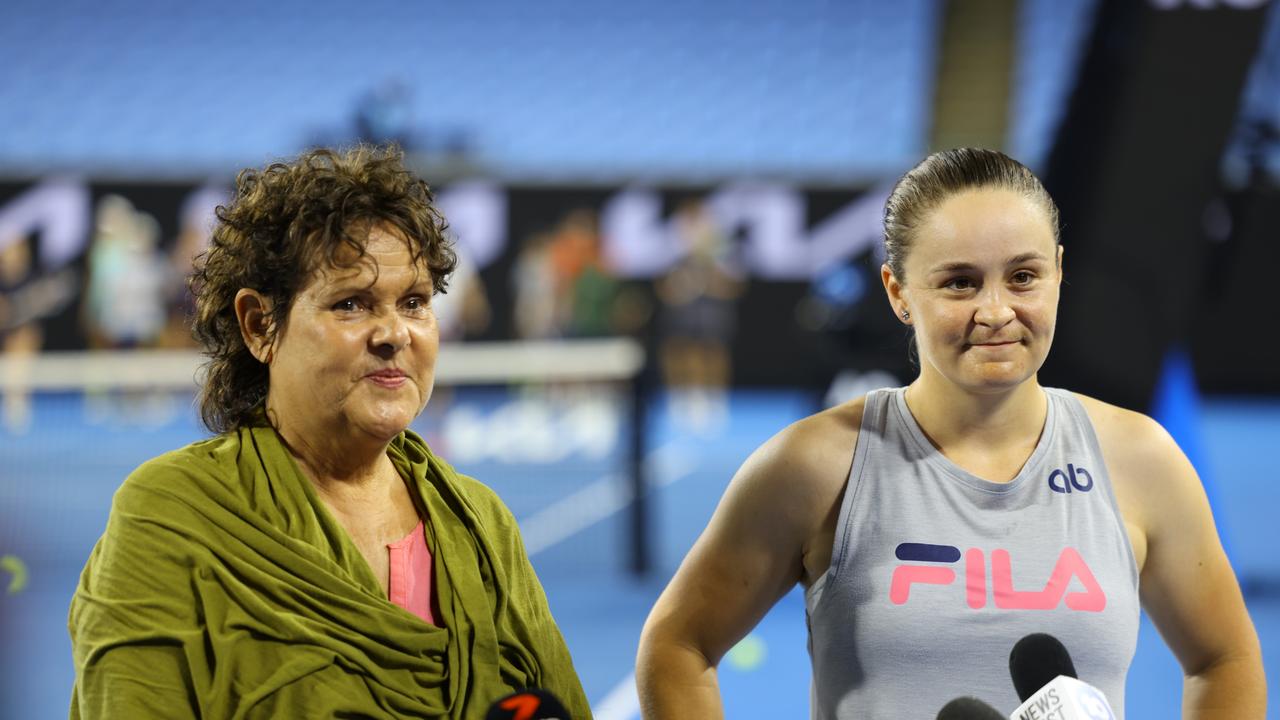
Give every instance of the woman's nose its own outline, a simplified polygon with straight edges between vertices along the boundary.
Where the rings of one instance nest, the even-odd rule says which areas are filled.
[[[410,340],[410,332],[406,322],[396,310],[386,312],[385,317],[379,319],[371,339],[371,344],[376,348],[384,348],[397,352],[407,346]]]
[[[1016,315],[1005,294],[996,288],[984,292],[980,298],[979,304],[975,311],[974,320],[979,324],[990,327],[1000,327],[1012,321]]]

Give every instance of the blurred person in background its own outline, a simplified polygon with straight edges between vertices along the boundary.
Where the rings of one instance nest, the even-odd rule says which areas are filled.
[[[677,209],[672,226],[686,252],[667,273],[656,281],[655,290],[659,304],[658,323],[661,367],[665,385],[671,392],[674,416],[694,431],[710,433],[721,428],[727,409],[726,393],[732,372],[730,347],[736,324],[737,302],[743,291],[742,272],[734,265],[730,240],[706,204],[698,200],[690,200]]]
[[[154,347],[160,344],[169,321],[168,299],[172,288],[179,286],[183,275],[172,272],[168,259],[158,250],[160,227],[154,216],[136,209],[132,202],[123,196],[112,194],[102,198],[97,205],[93,238],[88,253],[87,286],[82,299],[81,317],[90,350],[123,350]],[[100,386],[87,386],[86,391],[86,413],[92,422],[103,424],[122,422],[156,426],[169,420],[180,410],[167,394],[151,390],[132,389],[112,391]]]
[[[484,282],[474,262],[461,246],[454,245],[456,260],[455,268],[449,279],[450,292],[439,296],[432,302],[441,341],[459,341],[480,335],[488,329],[492,315]]]
[[[716,670],[721,659],[797,582],[804,587],[812,671],[812,718],[929,718],[953,698],[972,695],[1008,712],[1019,704],[1008,670],[1011,647],[1031,632],[1055,635],[1068,648],[1081,679],[1101,689],[1123,717],[1125,678],[1136,644],[1141,603],[1182,666],[1184,718],[1264,718],[1266,689],[1259,643],[1195,470],[1163,428],[1146,416],[1063,390],[1041,387],[1036,377],[1052,343],[1063,271],[1057,208],[1038,180],[1021,164],[995,151],[960,149],[930,155],[901,179],[886,202],[883,284],[895,315],[914,332],[920,374],[906,388],[880,389],[793,424],[757,450],[736,474],[707,527],[652,610],[641,637],[636,679],[646,719],[722,717]],[[1109,322],[1130,322],[1120,310]]]
[[[116,493],[106,529],[87,562],[70,608],[69,625],[76,669],[70,717],[483,717],[491,702],[522,687],[546,687],[582,719],[590,712],[570,657],[508,509],[487,486],[457,473],[408,428],[431,396],[439,340],[431,299],[443,290],[456,261],[428,186],[405,170],[399,151],[361,147],[345,152],[314,150],[289,163],[241,172],[233,202],[220,208],[210,250],[199,260],[192,284],[196,307],[195,332],[208,356],[199,402],[203,420],[216,436],[153,459],[133,472]]]
[[[158,250],[159,226],[153,216],[137,210],[129,200],[119,195],[107,195],[99,202],[95,217],[95,232],[89,252],[88,281],[83,306],[83,318],[90,347],[94,349],[125,349],[150,346],[159,338],[167,318],[165,299],[170,275],[168,266]]]
[[[180,213],[180,231],[167,258],[168,268],[165,292],[168,303],[166,324],[159,341],[160,345],[166,347],[193,347],[195,343],[191,334],[190,319],[195,313],[194,298],[185,280],[192,273],[196,258],[208,248],[213,228],[216,222],[216,208],[230,199],[224,188],[205,186],[197,189],[184,201]]]
[[[550,248],[553,236],[547,232],[538,232],[527,237],[523,243],[515,262],[511,278],[511,287],[514,297],[513,315],[516,334],[522,340],[541,340],[556,337],[558,331],[556,270],[551,260]]]
[[[560,303],[562,307],[564,335],[568,337],[604,337],[616,334],[615,308],[621,284],[606,265],[602,254],[598,218],[595,210],[579,209],[571,212],[564,218],[553,241],[552,252],[555,264],[560,270]]]
[[[575,208],[564,215],[551,231],[534,233],[523,243],[512,274],[512,286],[515,297],[513,309],[517,335],[523,339],[582,338],[611,336],[631,329],[620,327],[619,300],[625,294],[619,280],[607,266],[602,252],[597,213],[591,208]]]
[[[32,312],[30,291],[37,286],[33,260],[28,237],[14,237],[6,240],[0,238],[0,354],[3,358],[5,376],[0,379],[5,385],[3,396],[3,426],[7,431],[17,434],[23,433],[29,428],[31,416],[31,402],[28,387],[30,370],[43,344],[43,333],[37,320],[39,316]]]

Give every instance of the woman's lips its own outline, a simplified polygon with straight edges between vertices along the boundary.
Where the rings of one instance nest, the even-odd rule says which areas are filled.
[[[1014,340],[1013,341],[977,343],[971,343],[970,346],[976,348],[982,348],[995,350],[997,349],[1013,347],[1019,345],[1019,341]]]
[[[390,388],[395,388],[399,387],[405,383],[407,379],[407,375],[403,371],[397,370],[383,370],[368,374],[366,378],[383,387]]]

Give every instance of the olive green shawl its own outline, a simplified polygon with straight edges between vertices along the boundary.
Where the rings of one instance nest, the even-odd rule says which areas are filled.
[[[107,528],[87,563],[71,606],[69,624],[77,672],[70,717],[205,717],[216,718],[301,717],[421,717],[482,718],[490,702],[521,687],[544,687],[562,698],[575,719],[590,717],[583,691],[509,511],[489,488],[451,470],[412,432],[401,433],[387,451],[420,506],[434,558],[441,627],[432,626],[387,600],[364,558],[318,498],[273,429],[259,426],[216,437],[151,460],[133,473],[116,494]]]

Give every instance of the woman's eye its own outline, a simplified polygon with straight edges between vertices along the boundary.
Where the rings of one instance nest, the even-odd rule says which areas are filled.
[[[1012,277],[1012,279],[1015,284],[1024,285],[1029,284],[1034,280],[1035,276],[1029,271],[1017,271]]]
[[[358,303],[354,298],[349,298],[340,301],[334,304],[333,309],[338,311],[347,312],[351,312],[356,311],[359,307]]]
[[[956,277],[958,278],[953,278],[944,283],[944,287],[955,290],[965,290],[973,288],[973,284],[969,278],[965,277]]]
[[[411,311],[420,311],[426,309],[429,304],[427,300],[420,296],[413,296],[404,301],[404,308]]]

